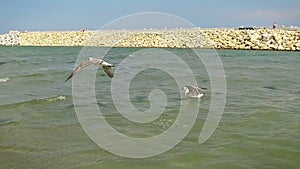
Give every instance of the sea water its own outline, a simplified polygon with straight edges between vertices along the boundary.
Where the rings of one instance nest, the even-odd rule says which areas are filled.
[[[300,143],[300,86],[300,56],[300,52],[231,50],[217,50],[225,70],[227,86],[226,104],[222,118],[217,128],[211,137],[205,143],[199,144],[198,138],[209,110],[211,98],[210,90],[201,99],[201,103],[196,121],[191,130],[183,140],[173,148],[166,152],[150,158],[135,159],[118,156],[103,149],[90,139],[81,126],[78,119],[74,108],[72,90],[72,80],[65,82],[66,77],[70,74],[82,49],[81,47],[0,47],[0,168],[146,168],[290,168],[299,168]],[[118,131],[131,137],[150,137],[163,132],[176,122],[182,94],[175,80],[165,72],[155,69],[144,70],[135,77],[130,84],[130,100],[137,110],[145,111],[151,106],[148,97],[152,89],[158,88],[165,92],[168,102],[164,114],[152,122],[144,124],[135,124],[124,119],[115,108],[110,93],[111,81],[99,67],[96,77],[95,87],[97,104],[106,120]],[[197,82],[200,86],[210,88],[210,80],[204,65],[200,62],[194,62],[194,51],[187,49],[162,49],[180,56],[193,68]],[[135,48],[113,48],[105,56],[106,61],[117,65],[126,57],[140,57],[134,53],[143,49]],[[152,55],[162,55],[161,50],[153,50]]]

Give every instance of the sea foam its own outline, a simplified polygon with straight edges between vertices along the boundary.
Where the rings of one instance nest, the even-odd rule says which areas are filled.
[[[4,83],[9,81],[11,79],[8,77],[3,77],[5,78],[0,78],[0,83]]]

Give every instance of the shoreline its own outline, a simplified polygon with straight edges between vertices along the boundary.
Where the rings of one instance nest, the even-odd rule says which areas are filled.
[[[76,31],[61,31],[27,32],[10,31],[9,33],[0,35],[0,46],[87,46],[110,47],[131,47],[154,48],[193,48],[216,49],[258,50],[271,50],[294,51],[300,51],[300,30],[272,29],[258,29],[250,30],[246,29],[220,28],[194,28],[192,29],[162,29],[140,30],[120,30]]]

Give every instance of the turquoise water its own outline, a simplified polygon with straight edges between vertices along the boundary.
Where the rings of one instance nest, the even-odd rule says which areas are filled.
[[[81,49],[80,47],[0,47],[0,78],[7,82],[0,82],[0,168],[165,168],[298,168],[300,153],[300,86],[300,56],[300,52],[255,51],[217,50],[225,69],[227,84],[227,97],[225,110],[220,123],[213,135],[203,144],[198,144],[198,137],[209,109],[210,99],[210,91],[202,98],[198,116],[194,126],[187,136],[176,146],[167,152],[154,157],[141,159],[134,159],[117,156],[102,149],[89,138],[82,128],[77,118],[72,99],[72,81],[63,82],[72,70]],[[155,135],[162,132],[173,124],[178,113],[181,92],[173,88],[176,84],[167,74],[156,70],[149,70],[137,75],[131,84],[130,101],[139,110],[144,111],[150,106],[147,97],[150,90],[144,86],[159,87],[167,93],[168,103],[165,113],[158,119],[149,124],[141,125],[132,124],[122,118],[114,108],[109,92],[110,79],[99,69],[96,82],[96,92],[97,102],[107,121],[119,131],[133,137],[146,137]],[[210,87],[209,79],[201,62],[192,62],[193,54],[191,50],[183,49],[166,49],[179,55],[186,60],[195,72],[203,72],[195,75],[198,83],[205,87]],[[107,55],[108,60],[117,65],[123,58],[139,50],[130,48],[114,48]],[[159,52],[152,55],[160,55]]]

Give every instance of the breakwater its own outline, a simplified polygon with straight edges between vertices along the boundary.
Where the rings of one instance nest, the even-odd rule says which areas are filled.
[[[10,46],[15,45],[20,45],[21,40],[20,39],[20,32],[16,31],[9,31],[9,33],[0,35],[0,45]]]
[[[268,29],[241,30],[237,29],[204,29],[196,28],[194,29],[174,29],[152,30],[111,30],[89,31],[75,31],[41,32],[18,32],[14,31],[0,36],[0,45],[40,46],[103,46],[126,47],[138,47],[181,48],[204,48],[227,49],[238,49],[261,50],[275,50],[300,51],[300,30]]]

